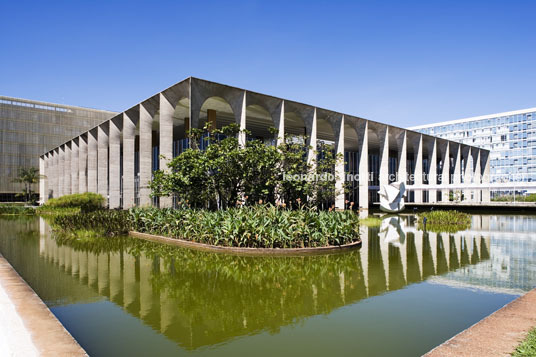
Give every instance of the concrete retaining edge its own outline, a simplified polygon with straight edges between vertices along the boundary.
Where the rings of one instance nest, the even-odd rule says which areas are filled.
[[[85,351],[65,328],[36,293],[16,271],[6,259],[0,253],[0,284],[13,304],[27,331],[40,356],[88,356]],[[5,325],[0,328],[6,328]]]
[[[536,289],[533,290],[511,302],[433,349],[423,356],[429,357],[460,356],[490,357],[510,355],[525,338],[530,330],[536,327]]]
[[[315,255],[334,254],[348,251],[361,247],[362,240],[348,244],[340,246],[319,247],[307,248],[249,248],[231,247],[217,246],[188,241],[180,239],[138,232],[130,230],[129,235],[133,237],[140,238],[146,240],[199,250],[213,252],[245,256],[306,256]]]

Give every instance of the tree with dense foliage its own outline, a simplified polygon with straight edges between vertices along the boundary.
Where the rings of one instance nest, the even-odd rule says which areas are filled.
[[[250,204],[260,202],[276,204],[282,203],[291,207],[305,205],[313,207],[326,208],[333,203],[335,195],[335,183],[334,168],[337,161],[343,158],[335,156],[332,145],[322,145],[313,162],[308,162],[307,155],[310,148],[305,145],[306,137],[287,136],[283,144],[278,146],[267,145],[260,140],[248,140],[243,148],[236,137],[240,131],[236,123],[217,130],[191,130],[190,140],[195,143],[205,139],[211,144],[201,151],[196,144],[194,148],[188,149],[170,161],[167,170],[157,170],[150,184],[153,196],[175,196],[181,204],[191,207],[219,209]],[[331,180],[318,179],[322,173],[332,174]]]

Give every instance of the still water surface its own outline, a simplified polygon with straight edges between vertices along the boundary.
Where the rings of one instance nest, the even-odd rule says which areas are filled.
[[[0,251],[45,302],[52,311],[91,356],[143,356],[176,355],[221,356],[253,355],[260,356],[326,356],[419,356],[536,286],[536,216],[508,215],[475,215],[469,231],[453,234],[424,233],[416,229],[413,216],[386,217],[381,228],[363,228],[363,245],[360,250],[330,256],[276,258],[240,257],[189,250],[123,237],[89,243],[61,244],[54,239],[46,222],[41,219],[0,220]]]

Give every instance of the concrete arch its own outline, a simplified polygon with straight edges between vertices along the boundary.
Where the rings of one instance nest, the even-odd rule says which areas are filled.
[[[191,78],[190,81],[190,122],[192,128],[199,128],[199,121],[202,107],[207,100],[212,97],[219,97],[225,100],[231,108],[234,115],[235,122],[240,125],[242,115],[245,93],[245,91],[235,88],[211,82],[207,82]]]

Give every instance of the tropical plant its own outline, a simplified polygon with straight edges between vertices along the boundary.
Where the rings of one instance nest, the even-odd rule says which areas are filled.
[[[183,239],[207,244],[239,247],[274,248],[287,248],[333,246],[346,244],[359,240],[359,218],[353,211],[321,211],[311,208],[301,207],[295,210],[285,209],[271,205],[256,205],[249,207],[231,208],[224,210],[213,211],[201,209],[179,209],[135,208],[131,209],[129,218],[131,227],[135,231]]]
[[[25,202],[30,203],[34,197],[34,192],[32,189],[32,185],[37,184],[41,178],[44,178],[45,176],[40,174],[38,169],[34,167],[27,168],[20,168],[18,175],[12,182],[20,183],[24,185],[23,191],[18,195],[24,198]]]

